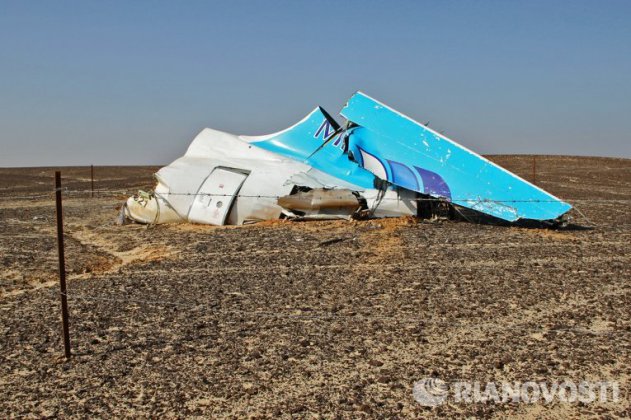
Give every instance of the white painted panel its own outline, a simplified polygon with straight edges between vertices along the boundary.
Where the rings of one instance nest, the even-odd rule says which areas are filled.
[[[190,209],[188,217],[189,221],[196,223],[218,225],[223,225],[229,212],[234,199],[248,175],[228,169],[220,168],[216,168],[204,181],[200,187],[194,199]]]
[[[380,161],[375,157],[361,149],[360,150],[364,168],[371,172],[379,178],[383,180],[388,180],[386,170]]]

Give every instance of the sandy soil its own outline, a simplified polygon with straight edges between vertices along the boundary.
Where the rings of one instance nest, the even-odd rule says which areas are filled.
[[[65,201],[66,248],[73,359],[64,361],[60,334],[51,168],[0,169],[0,417],[94,416],[319,417],[378,417],[461,416],[508,417],[631,416],[631,297],[629,245],[631,238],[631,160],[541,156],[537,158],[537,184],[576,205],[575,224],[585,227],[557,231],[484,226],[460,222],[399,219],[356,222],[270,222],[242,227],[114,225],[114,219],[125,192],[151,187],[154,168],[97,168],[96,189],[118,191],[90,196],[68,191]],[[429,376],[448,382],[602,380],[620,382],[619,402],[528,404],[459,403],[449,400],[436,408],[424,407],[412,398],[413,383]],[[89,168],[63,168],[64,184],[70,190],[89,189]],[[494,160],[529,179],[531,171],[530,157],[494,156]]]

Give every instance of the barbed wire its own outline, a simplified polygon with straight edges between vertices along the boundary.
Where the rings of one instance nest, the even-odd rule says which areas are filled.
[[[31,199],[44,198],[48,198],[53,196],[53,195],[52,191],[51,193],[47,193],[34,195],[0,195],[0,199]]]
[[[400,197],[383,197],[382,200],[400,201],[431,202],[451,203],[456,202],[483,203],[557,203],[565,199],[494,199],[474,197],[451,198],[443,197],[418,197],[408,198]],[[242,194],[237,194],[190,192],[169,192],[160,194],[163,196],[217,197],[252,198],[277,199],[285,197],[291,197],[291,195]],[[73,190],[62,188],[61,191],[66,194],[126,194],[132,196],[138,195],[131,190]],[[47,193],[28,195],[14,195],[0,194],[0,200],[15,199],[32,199],[52,197],[55,191]],[[575,202],[631,202],[631,199],[605,198],[577,198],[565,200]],[[348,195],[343,196],[331,196],[325,198],[327,199],[349,199]],[[152,192],[147,194],[152,197]]]

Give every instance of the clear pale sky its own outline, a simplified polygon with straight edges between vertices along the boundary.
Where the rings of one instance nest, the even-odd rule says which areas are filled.
[[[562,154],[631,157],[631,1],[369,1],[75,1],[0,1],[0,166],[86,165],[93,164],[166,164],[183,154],[195,134],[206,126],[239,134],[266,134],[288,127],[320,104],[335,116],[351,93],[358,89],[413,117],[480,153]]]

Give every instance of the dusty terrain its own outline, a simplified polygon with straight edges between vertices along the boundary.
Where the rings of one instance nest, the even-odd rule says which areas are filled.
[[[97,186],[97,197],[76,190],[89,189],[89,168],[64,168],[66,245],[73,359],[64,360],[60,332],[53,202],[51,192],[53,168],[0,169],[0,417],[87,416],[126,416],[353,417],[487,416],[492,417],[631,416],[630,388],[631,364],[631,160],[563,157],[537,157],[537,184],[576,205],[574,228],[556,231],[474,225],[462,222],[401,219],[360,222],[272,222],[242,227],[114,225],[117,208],[128,192],[151,186],[154,168],[96,168]],[[434,408],[421,406],[412,396],[414,382],[430,376],[446,381],[619,381],[619,402],[507,404],[447,402]],[[493,160],[530,179],[531,157],[494,156]]]

